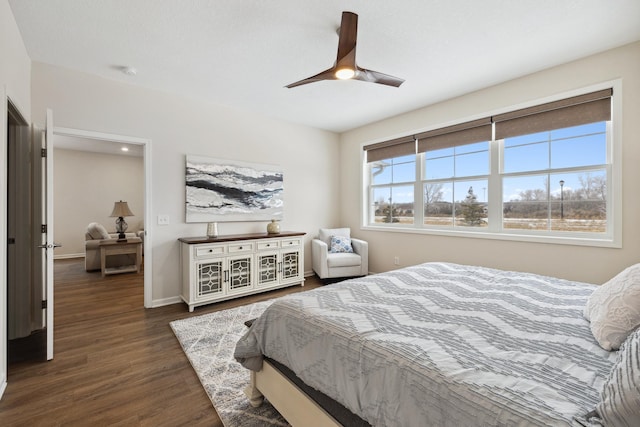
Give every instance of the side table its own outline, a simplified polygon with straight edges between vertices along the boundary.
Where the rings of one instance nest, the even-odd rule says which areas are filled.
[[[101,270],[102,278],[110,274],[114,274],[132,272],[140,273],[140,269],[142,254],[142,239],[138,237],[127,238],[127,241],[118,241],[115,239],[102,240],[99,245],[101,257]],[[135,264],[106,268],[106,259],[108,256],[119,255],[124,255],[127,254],[131,254],[135,255]]]

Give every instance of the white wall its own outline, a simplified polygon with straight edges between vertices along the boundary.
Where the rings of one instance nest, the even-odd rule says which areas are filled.
[[[63,246],[55,250],[56,258],[84,255],[85,230],[90,222],[99,222],[111,233],[115,233],[115,218],[109,217],[115,202],[121,200],[126,201],[134,216],[125,218],[128,225],[128,232],[137,232],[144,217],[144,171],[143,158],[139,157],[61,149],[54,149],[54,233],[55,241]]]
[[[341,217],[344,224],[357,231],[352,234],[370,241],[370,270],[380,272],[394,269],[393,256],[400,256],[401,267],[428,261],[447,261],[538,273],[601,284],[629,265],[640,262],[640,199],[637,195],[640,189],[640,169],[637,165],[640,158],[640,101],[640,43],[635,43],[547,70],[350,131],[341,135]],[[622,121],[623,179],[622,213],[623,221],[623,248],[617,249],[519,242],[471,238],[371,231],[360,230],[360,169],[362,143],[379,140],[454,121],[599,83],[622,77],[623,92],[614,94],[623,98],[622,116],[613,119]]]
[[[185,224],[185,155],[190,154],[280,165],[284,173],[285,197],[284,219],[281,224],[283,230],[307,232],[305,247],[308,255],[305,260],[305,271],[311,271],[310,240],[320,226],[333,226],[339,223],[338,201],[339,181],[333,170],[339,162],[338,136],[332,133],[287,123],[232,109],[108,80],[42,63],[32,63],[32,108],[35,117],[47,108],[52,108],[55,126],[146,138],[151,140],[152,153],[151,216],[170,215],[170,225],[146,224],[148,239],[153,244],[153,304],[171,302],[180,292],[178,237],[186,236],[202,236],[206,234],[206,224]],[[266,231],[266,222],[220,223],[218,232],[225,234]]]
[[[27,121],[31,121],[30,78],[31,64],[11,10],[7,0],[0,0],[0,139],[0,166],[2,177],[0,181],[0,242],[4,242],[0,245],[0,397],[6,387],[7,371],[6,349],[7,339],[6,296],[7,292],[6,279],[6,245],[4,244],[7,240],[6,229],[7,189],[6,185],[7,171],[7,139],[7,97],[14,103]]]

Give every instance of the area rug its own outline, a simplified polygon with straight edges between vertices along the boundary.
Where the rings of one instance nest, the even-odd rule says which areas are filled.
[[[225,427],[289,426],[289,425],[267,400],[259,408],[252,408],[242,390],[249,384],[249,372],[233,359],[236,342],[246,331],[245,321],[258,317],[272,301],[265,301],[257,303],[171,322],[170,325]]]

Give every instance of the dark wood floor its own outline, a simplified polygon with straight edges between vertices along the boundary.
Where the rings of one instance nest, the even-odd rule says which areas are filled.
[[[82,260],[57,260],[55,264],[55,309],[54,360],[47,362],[19,362],[8,365],[8,385],[0,404],[0,426],[223,426],[219,418],[169,326],[170,321],[234,307],[321,286],[317,277],[308,278],[304,287],[297,286],[201,307],[190,313],[184,303],[152,309],[143,309],[143,275],[133,273],[101,277],[99,272],[87,274]]]

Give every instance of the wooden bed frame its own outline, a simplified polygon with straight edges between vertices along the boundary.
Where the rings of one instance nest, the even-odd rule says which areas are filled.
[[[293,427],[301,426],[310,427],[342,427],[337,421],[268,361],[264,359],[262,370],[258,372],[250,371],[250,384],[245,388],[244,393],[249,399],[251,405],[258,408],[263,402],[265,397]]]

